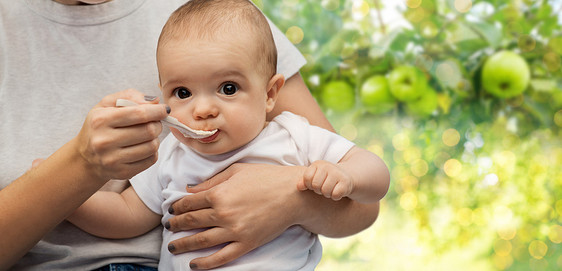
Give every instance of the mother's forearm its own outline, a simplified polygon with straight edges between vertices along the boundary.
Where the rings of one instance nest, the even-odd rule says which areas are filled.
[[[377,218],[379,213],[379,202],[370,204],[364,204],[345,198],[339,201],[335,201],[325,198],[310,191],[302,191],[301,200],[302,205],[308,208],[299,208],[297,216],[300,225],[311,232],[333,238],[344,237],[355,234],[367,228],[373,224]]]
[[[88,170],[72,150],[70,142],[36,168],[28,172],[0,191],[0,231],[3,235],[0,239],[0,270],[5,270],[12,265],[30,249],[46,234],[62,221],[76,208],[100,187],[103,185],[103,181],[95,182],[90,179],[92,175],[86,174]]]

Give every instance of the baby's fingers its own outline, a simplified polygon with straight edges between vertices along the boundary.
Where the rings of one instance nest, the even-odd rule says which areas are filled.
[[[304,177],[303,179],[297,182],[297,188],[299,191],[303,191],[308,189],[305,183]]]
[[[302,181],[298,182],[297,185],[297,189],[303,191],[303,190],[312,189],[312,182],[314,177],[317,170],[317,165],[313,164],[306,168],[306,169],[303,175],[303,177]]]
[[[331,198],[336,201],[340,200],[344,197],[349,195],[351,192],[348,185],[346,185],[342,183],[337,183],[332,191]]]

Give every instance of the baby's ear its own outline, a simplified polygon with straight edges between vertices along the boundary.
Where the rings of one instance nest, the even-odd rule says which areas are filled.
[[[268,114],[270,112],[273,110],[280,90],[283,86],[285,82],[284,76],[281,74],[275,74],[270,80],[267,85],[266,110]]]

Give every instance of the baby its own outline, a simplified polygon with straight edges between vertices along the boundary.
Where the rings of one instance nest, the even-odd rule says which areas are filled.
[[[334,133],[311,125],[303,118],[285,111],[270,122],[266,122],[266,114],[273,110],[279,92],[284,84],[284,77],[276,72],[277,53],[267,20],[251,2],[246,0],[191,0],[172,14],[162,31],[158,45],[157,62],[163,99],[172,109],[171,114],[181,122],[195,129],[215,132],[208,137],[197,139],[186,137],[174,127],[160,146],[157,163],[130,180],[132,186],[121,193],[98,192],[79,208],[68,220],[89,233],[106,238],[128,238],[143,234],[161,223],[165,226],[171,215],[168,211],[172,203],[186,195],[185,186],[199,184],[235,163],[260,163],[306,167],[302,180],[294,189],[305,190],[309,189],[335,200],[347,197],[365,203],[377,202],[384,196],[388,188],[388,175],[388,170],[380,158]],[[295,224],[274,240],[219,268],[227,270],[313,270],[320,260],[322,251],[318,236]],[[207,256],[232,243],[178,255],[170,254],[167,244],[171,241],[200,232],[196,230],[175,233],[164,229],[159,270],[190,270],[189,263],[194,258]]]

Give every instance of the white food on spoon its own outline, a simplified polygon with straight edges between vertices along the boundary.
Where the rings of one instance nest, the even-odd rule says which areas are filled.
[[[205,138],[213,135],[219,130],[215,129],[211,131],[197,130],[191,128],[182,123],[175,118],[170,116],[168,116],[160,122],[163,124],[176,129],[182,133],[185,137],[189,137],[197,139]],[[138,105],[138,104],[129,100],[123,99],[117,99],[116,104],[117,107],[121,107],[132,106]]]

